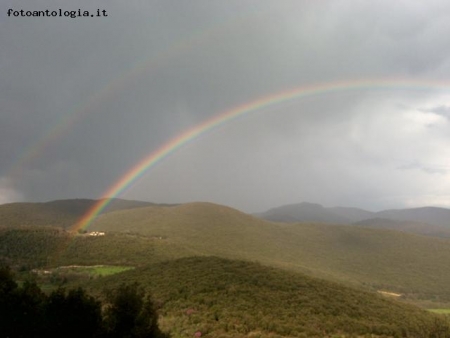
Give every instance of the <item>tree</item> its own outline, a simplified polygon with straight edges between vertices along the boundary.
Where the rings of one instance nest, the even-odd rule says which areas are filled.
[[[71,290],[66,294],[65,289],[59,288],[50,294],[46,303],[45,314],[46,327],[49,334],[61,337],[93,337],[99,334],[102,328],[101,303],[91,296],[87,295],[85,291],[81,288]]]
[[[10,267],[6,265],[1,264],[3,265],[0,265],[0,296],[3,296],[10,293],[12,291],[17,288],[17,283],[14,281],[13,276]]]
[[[12,273],[9,267],[0,265],[0,333],[2,337],[16,338],[27,337],[60,337],[113,338],[117,337],[130,338],[165,338],[170,337],[161,332],[157,323],[158,317],[153,303],[149,295],[145,296],[145,291],[136,284],[127,285],[123,284],[117,290],[107,292],[107,304],[103,315],[101,302],[89,295],[81,288],[68,291],[62,288],[58,288],[49,295],[44,294],[34,281],[26,281],[20,286],[14,281]]]
[[[149,295],[145,296],[145,291],[136,283],[127,285],[123,284],[113,291],[108,291],[106,295],[109,303],[105,315],[106,329],[109,337],[139,338],[143,337],[162,338],[167,336],[161,332],[157,324],[158,316],[153,303]]]
[[[20,288],[14,280],[12,273],[9,267],[3,266],[0,269],[0,327],[3,335],[7,337],[37,337],[41,336],[42,330],[43,304],[45,296],[35,282],[26,281]]]

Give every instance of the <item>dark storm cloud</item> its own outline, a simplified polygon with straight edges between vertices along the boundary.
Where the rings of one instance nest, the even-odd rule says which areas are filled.
[[[429,82],[447,79],[450,73],[450,45],[446,42],[450,28],[450,4],[445,1],[431,1],[426,3],[346,1],[313,2],[309,1],[77,1],[64,5],[44,0],[38,1],[4,1],[0,6],[0,195],[0,202],[16,200],[44,200],[74,197],[97,197],[141,159],[177,135],[215,115],[267,95],[313,84],[371,78],[401,78]],[[255,211],[281,204],[305,200],[333,205],[342,204],[370,207],[395,206],[429,203],[450,205],[450,198],[437,190],[440,199],[429,198],[431,190],[439,184],[432,178],[440,175],[442,189],[450,185],[447,173],[443,171],[438,175],[425,175],[445,164],[449,142],[441,122],[421,112],[422,107],[435,107],[428,111],[448,118],[447,94],[442,91],[399,92],[339,91],[287,102],[258,111],[202,137],[160,164],[128,191],[127,196],[160,202],[182,202],[201,199],[230,205],[246,210]],[[107,9],[107,18],[11,18],[6,15],[8,9],[45,10],[59,8],[88,10]],[[57,129],[65,131],[43,147],[35,148]],[[417,160],[421,170],[397,170]],[[31,149],[40,150],[35,156],[25,156]],[[432,134],[430,123],[441,132]],[[399,191],[406,191],[407,197],[397,197]],[[78,116],[71,125],[67,123],[73,116]]]

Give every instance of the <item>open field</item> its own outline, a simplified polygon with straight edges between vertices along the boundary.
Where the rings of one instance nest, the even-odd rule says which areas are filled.
[[[87,281],[89,280],[122,273],[129,270],[134,269],[134,267],[130,266],[97,265],[87,266],[89,265],[70,265],[68,266],[61,266],[53,268],[41,269],[33,269],[32,272],[38,283],[40,284],[44,291],[51,291],[60,286],[64,286],[83,281]],[[24,278],[27,278],[25,274]]]
[[[123,272],[135,268],[128,266],[121,266],[99,265],[88,266],[74,265],[69,266],[63,266],[57,267],[53,269],[47,270],[34,270],[38,274],[77,274],[84,275],[88,277],[102,277],[111,275]]]

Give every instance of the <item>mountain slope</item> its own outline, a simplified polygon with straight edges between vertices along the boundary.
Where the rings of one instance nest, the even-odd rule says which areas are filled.
[[[364,285],[372,289],[385,289],[406,294],[411,297],[431,298],[437,296],[450,300],[450,272],[448,268],[450,261],[450,240],[428,237],[381,229],[371,229],[355,226],[344,226],[320,224],[292,224],[268,222],[227,207],[206,203],[190,203],[172,207],[148,207],[131,210],[122,210],[101,215],[92,225],[90,230],[107,231],[137,232],[149,236],[160,236],[168,243],[174,244],[198,255],[217,255],[223,257],[256,260],[266,264],[309,273],[319,276]]]
[[[425,223],[406,220],[406,221],[386,219],[384,218],[371,218],[358,222],[352,224],[356,225],[366,227],[381,229],[389,229],[393,230],[413,233],[428,236],[447,238],[450,238],[450,228],[445,226],[433,225]]]

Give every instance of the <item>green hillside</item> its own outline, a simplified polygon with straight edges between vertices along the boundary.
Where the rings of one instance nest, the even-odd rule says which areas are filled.
[[[70,199],[66,200],[59,200],[42,203],[11,203],[0,205],[0,227],[35,226],[52,226],[68,228],[74,224],[91,208],[98,202],[98,200],[86,199]],[[156,204],[148,202],[117,199],[113,199],[108,206],[103,212],[108,212],[117,210],[137,208]]]
[[[196,332],[201,332],[203,337],[352,337],[360,336],[407,337],[450,337],[450,329],[444,317],[438,317],[412,306],[389,300],[375,294],[356,290],[334,283],[283,270],[263,266],[256,263],[212,257],[191,257],[157,264],[92,281],[87,286],[92,290],[99,292],[105,287],[110,288],[116,287],[124,282],[131,283],[137,281],[151,291],[154,299],[160,306],[160,325],[163,330],[172,334],[172,337],[193,337]]]
[[[419,298],[450,301],[450,271],[448,267],[450,263],[450,240],[379,229],[371,229],[355,226],[342,226],[318,224],[289,224],[273,223],[256,218],[227,207],[206,203],[191,203],[169,208],[159,207],[148,207],[132,210],[123,210],[102,215],[92,225],[89,230],[136,232],[150,236],[160,236],[169,244],[174,244],[198,255],[215,255],[230,258],[253,260],[266,264],[365,286],[373,290],[384,290],[398,292],[411,299]]]

